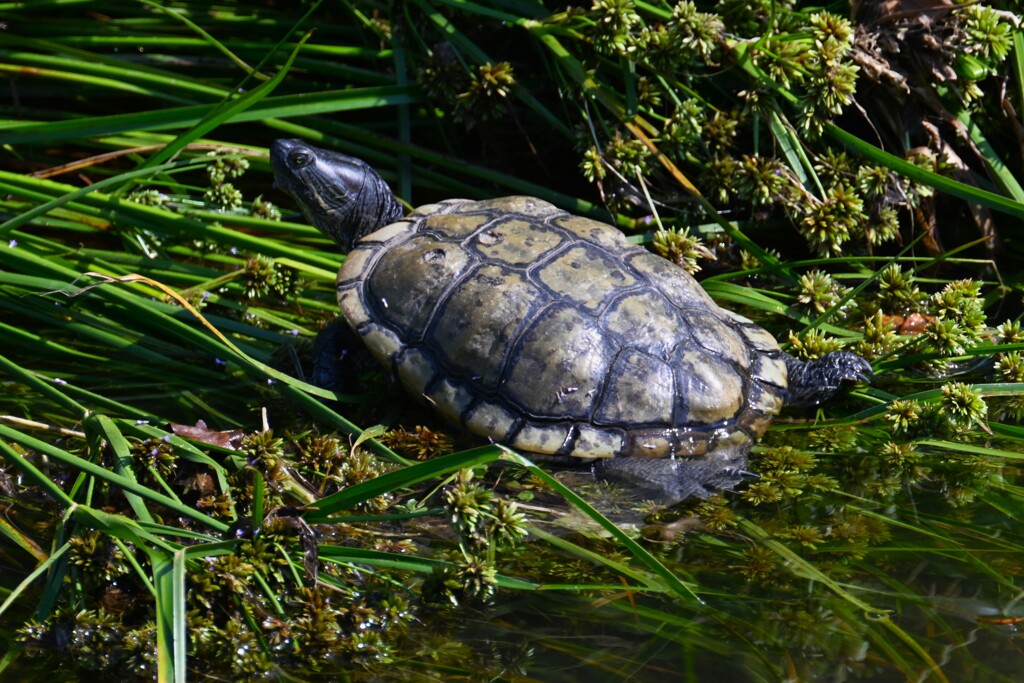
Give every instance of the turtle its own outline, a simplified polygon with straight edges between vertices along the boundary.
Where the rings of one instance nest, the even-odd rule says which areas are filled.
[[[482,438],[559,462],[589,462],[601,477],[630,483],[648,497],[671,503],[733,486],[744,478],[747,453],[784,405],[816,405],[834,396],[845,383],[870,380],[870,363],[856,354],[839,350],[807,362],[783,352],[773,335],[746,318],[719,306],[686,270],[627,240],[616,227],[564,211],[536,197],[514,196],[483,200],[450,199],[418,207],[408,214],[384,181],[366,161],[295,140],[274,140],[270,154],[276,186],[293,197],[305,218],[336,242],[347,256],[336,277],[337,297],[343,318],[379,362],[409,392],[450,423]]]

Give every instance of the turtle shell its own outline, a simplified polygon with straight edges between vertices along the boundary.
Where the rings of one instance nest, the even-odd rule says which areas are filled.
[[[489,201],[451,200],[418,208],[411,215],[362,238],[350,252],[337,277],[338,299],[344,316],[380,362],[391,369],[411,395],[421,397],[446,419],[474,433],[532,453],[588,457],[701,455],[719,448],[746,445],[761,434],[782,405],[788,374],[775,338],[749,320],[719,307],[687,272],[625,239],[620,232],[605,224],[569,214],[535,197],[508,197]]]

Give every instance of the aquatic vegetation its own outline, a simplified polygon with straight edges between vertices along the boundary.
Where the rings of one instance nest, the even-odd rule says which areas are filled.
[[[216,12],[92,1],[0,7],[0,61],[10,78],[0,131],[0,381],[0,493],[3,497],[4,678],[154,677],[203,673],[232,681],[269,678],[664,680],[666,670],[697,680],[1016,680],[1020,671],[1021,471],[1024,376],[1019,222],[1024,213],[1019,143],[1021,28],[1015,14],[986,2],[888,16],[880,3],[859,3],[850,15],[790,1],[520,3],[511,1],[305,4],[235,3]],[[832,404],[786,411],[754,450],[742,486],[668,509],[597,481],[579,484],[498,447],[468,442],[406,399],[384,371],[351,361],[353,390],[337,394],[312,386],[312,338],[336,313],[334,277],[340,259],[271,184],[264,148],[275,137],[301,137],[373,160],[402,198],[414,204],[450,198],[528,194],[621,226],[633,240],[699,274],[712,297],[763,325],[803,358],[844,347],[872,359],[876,380]]]

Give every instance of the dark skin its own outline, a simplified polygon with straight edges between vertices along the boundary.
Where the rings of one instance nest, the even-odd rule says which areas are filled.
[[[383,180],[365,161],[336,152],[313,148],[297,140],[275,140],[271,146],[271,160],[275,173],[275,185],[294,197],[307,220],[338,243],[346,255],[360,238],[403,217],[404,209]]]

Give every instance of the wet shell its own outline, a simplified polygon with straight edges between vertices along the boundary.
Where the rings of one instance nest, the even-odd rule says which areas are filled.
[[[510,197],[488,201],[453,200],[421,207],[406,218],[362,238],[348,256],[337,278],[338,298],[344,315],[379,361],[391,368],[407,390],[431,404],[442,416],[471,432],[528,452],[583,457],[701,455],[714,450],[748,443],[763,433],[783,403],[787,373],[779,346],[769,334],[745,318],[720,308],[688,273],[644,249],[630,244],[617,230],[596,221],[572,215],[534,197]]]

